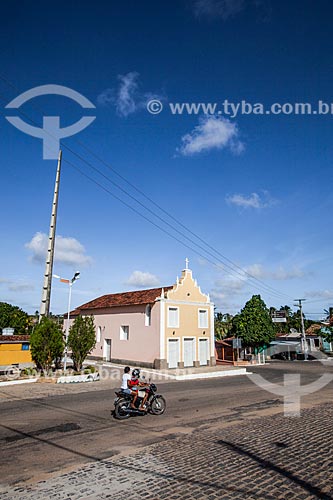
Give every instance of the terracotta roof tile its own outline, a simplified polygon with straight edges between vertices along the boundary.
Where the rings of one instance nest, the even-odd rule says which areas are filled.
[[[157,298],[161,296],[162,290],[167,291],[174,287],[170,286],[168,287],[164,287],[135,291],[104,295],[82,305],[77,307],[75,310],[71,311],[71,317],[79,314],[86,310],[110,308],[114,307],[136,305],[153,303]]]
[[[309,335],[316,335],[314,334],[319,333],[319,331],[322,327],[322,325],[320,324],[313,324],[306,330],[306,334]]]
[[[227,342],[224,341],[226,340],[215,340],[215,345],[218,345],[227,347],[231,347],[229,343]]]
[[[25,342],[30,341],[30,335],[0,335],[0,343],[6,343],[11,342],[15,343],[20,342]]]

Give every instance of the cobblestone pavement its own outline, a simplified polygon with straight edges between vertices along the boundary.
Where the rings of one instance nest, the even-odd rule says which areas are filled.
[[[1,500],[82,500],[111,498],[116,500],[144,498],[148,500],[237,499],[269,500],[286,499],[333,499],[333,451],[332,426],[333,404],[325,404],[309,409],[303,410],[301,418],[285,417],[281,414],[256,418],[225,428],[215,424],[195,430],[190,434],[176,436],[161,443],[148,446],[130,455],[115,457],[106,461],[100,460],[59,476],[24,487],[0,488]],[[123,423],[119,422],[119,433]]]

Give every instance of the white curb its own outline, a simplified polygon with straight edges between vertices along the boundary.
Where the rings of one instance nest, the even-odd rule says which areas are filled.
[[[188,380],[201,379],[208,378],[223,377],[227,376],[246,375],[250,374],[250,372],[247,372],[245,368],[240,368],[242,369],[228,370],[215,372],[197,373],[193,374],[177,375],[175,376],[175,380]]]
[[[33,378],[33,379],[15,380],[0,382],[0,386],[21,385],[22,384],[32,383],[37,382],[38,378]]]
[[[62,376],[57,379],[57,384],[62,383],[71,383],[92,382],[97,381],[101,378],[99,378],[99,373],[97,372],[95,373],[86,374],[80,375],[76,375]]]
[[[252,373],[246,371],[246,367],[242,368],[235,369],[229,370],[228,369],[211,372],[193,373],[186,374],[182,375],[164,373],[161,371],[143,368],[144,367],[140,367],[141,372],[144,374],[151,374],[157,377],[163,377],[167,379],[179,381],[185,380],[189,380],[220,377],[242,375],[247,375]],[[102,366],[110,369],[123,369],[125,366],[116,364],[103,362]],[[93,360],[90,364],[94,365],[99,364]]]

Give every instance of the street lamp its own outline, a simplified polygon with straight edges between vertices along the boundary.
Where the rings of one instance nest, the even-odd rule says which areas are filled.
[[[65,343],[64,370],[66,373],[67,363],[68,342],[69,326],[70,311],[71,305],[71,301],[72,287],[75,282],[80,276],[80,272],[76,272],[71,280],[62,278],[59,276],[54,274],[53,277],[60,280],[60,282],[65,283],[69,285],[68,309],[67,314],[67,319],[65,335]]]

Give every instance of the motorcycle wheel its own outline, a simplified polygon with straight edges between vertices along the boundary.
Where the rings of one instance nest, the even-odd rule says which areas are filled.
[[[154,397],[150,405],[150,412],[154,415],[160,415],[164,413],[166,408],[166,402],[163,396],[158,396]]]
[[[129,418],[130,416],[130,414],[126,412],[127,407],[128,409],[129,402],[124,399],[122,400],[121,400],[115,405],[114,416],[116,419],[120,419],[120,420]]]

